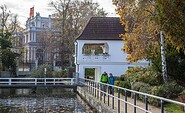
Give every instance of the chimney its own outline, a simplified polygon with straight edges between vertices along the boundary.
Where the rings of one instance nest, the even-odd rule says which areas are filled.
[[[30,13],[29,18],[33,17],[34,15],[34,5],[31,9],[30,7]]]

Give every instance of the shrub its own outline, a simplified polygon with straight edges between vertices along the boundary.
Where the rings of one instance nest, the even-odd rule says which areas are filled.
[[[179,101],[183,103],[185,103],[185,94],[181,95],[178,97],[178,99]],[[185,111],[184,107],[185,107],[185,106],[181,106],[180,105],[181,110]]]
[[[151,94],[154,95],[166,98],[172,98],[177,97],[180,92],[182,92],[183,88],[180,86],[175,82],[172,82],[158,86],[154,86],[151,91]],[[160,101],[159,101],[155,99],[149,99],[149,102],[152,104],[156,105],[160,105]]]
[[[183,103],[185,103],[185,90],[183,90],[180,94],[180,96],[178,98],[179,101]],[[185,107],[185,106],[181,106],[180,105],[180,109],[183,111],[185,111],[184,107]]]
[[[145,93],[150,93],[150,85],[142,82],[136,82],[132,84],[131,89],[137,91]],[[141,100],[144,100],[146,98],[141,95],[138,95],[137,93],[137,98]],[[133,98],[133,94],[132,92],[132,96]]]
[[[153,86],[154,85],[158,85],[162,84],[162,80],[163,81],[160,73],[158,73],[154,71],[153,71],[151,67],[143,68],[144,67],[139,67],[135,66],[137,67],[131,68],[127,70],[125,75],[121,75],[122,78],[124,78],[124,80],[127,80],[131,82],[131,83],[134,82],[143,82],[149,84]]]
[[[150,94],[151,92],[151,86],[147,85],[148,86],[141,87],[139,91],[145,93]],[[143,95],[139,95],[139,100],[143,100],[141,101],[145,102],[145,96]]]
[[[34,69],[33,68],[31,77],[43,78],[46,77],[52,77],[52,66],[46,65],[41,65],[37,68],[39,69]],[[44,71],[45,67],[47,69],[46,74],[47,75],[44,75]]]
[[[62,71],[55,71],[52,73],[53,77],[60,78],[60,77],[64,78],[68,77],[68,74],[66,70]]]
[[[130,89],[131,89],[131,85],[129,81],[122,81],[118,80],[120,81],[115,81],[115,85],[123,88]],[[120,90],[120,93],[124,95],[125,95],[125,91],[124,90]],[[127,92],[127,96],[130,96],[132,94],[129,92]],[[118,92],[118,90],[119,89],[115,88],[115,91]]]

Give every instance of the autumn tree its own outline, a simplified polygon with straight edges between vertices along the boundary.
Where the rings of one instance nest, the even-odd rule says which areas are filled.
[[[184,0],[156,0],[157,12],[158,10],[157,16],[158,22],[161,27],[165,32],[167,40],[179,51],[181,51],[185,53],[185,19],[185,4]]]
[[[179,52],[174,49],[175,46],[171,43],[176,43],[178,42],[173,42],[169,40],[169,35],[166,31],[164,26],[168,26],[170,30],[171,24],[166,22],[169,20],[167,19],[170,14],[168,11],[169,15],[162,19],[162,17],[160,17],[165,15],[161,13],[161,8],[164,9],[154,0],[125,0],[121,1],[117,0],[113,0],[113,2],[116,6],[117,8],[116,10],[120,17],[122,24],[125,25],[126,34],[121,34],[124,42],[123,52],[124,51],[129,54],[127,58],[127,59],[130,63],[135,62],[142,59],[149,60],[152,64],[152,65],[157,71],[162,73],[162,69],[160,47],[161,46],[160,41],[160,31],[164,29],[165,43],[165,48],[163,48],[167,51],[165,52],[167,63],[168,72],[171,77],[177,81],[182,81],[182,78],[185,77],[184,72],[185,72],[184,68],[185,64],[184,60],[184,56],[181,48]],[[163,4],[166,8],[168,5],[164,4]],[[172,10],[174,10],[169,8],[167,11]],[[175,32],[176,30],[172,29],[171,30]],[[162,21],[164,21],[167,23],[162,23]],[[160,1],[164,1],[166,0],[162,0]],[[174,17],[175,20],[178,21]],[[170,37],[172,36],[171,34]],[[183,44],[183,39],[182,42]],[[175,67],[173,66],[176,65]]]
[[[57,29],[56,31],[60,31],[61,33],[60,37],[61,47],[61,55],[62,59],[64,59],[63,61],[67,60],[70,62],[65,65],[67,66],[72,66],[73,64],[74,45],[74,39],[78,36],[90,17],[95,16],[103,16],[107,15],[103,9],[99,7],[99,4],[97,3],[92,2],[92,0],[82,0],[84,1],[78,0],[58,0],[54,2],[51,2],[49,5],[53,8],[54,8],[55,13],[52,15],[55,19],[56,17],[55,25]],[[63,62],[62,64],[64,67],[65,63],[65,62]]]
[[[161,51],[161,55],[162,61],[161,59],[162,67],[162,73],[164,82],[167,83],[168,79],[166,64],[164,44],[164,40],[163,35],[159,26],[156,21],[156,15],[157,11],[155,6],[156,4],[155,0],[122,0],[124,1],[113,0],[113,2],[117,7],[117,11],[121,18],[121,21],[124,26],[125,24],[125,34],[121,34],[121,37],[122,35],[124,41],[124,45],[123,50],[127,53],[128,53],[127,59],[129,63],[136,62],[143,59],[150,61],[153,65],[157,65],[155,61],[157,61],[154,59],[157,59]],[[160,49],[161,46],[161,50]]]
[[[12,14],[7,8],[6,5],[1,5],[0,8],[1,9],[0,16],[0,45],[1,49],[0,47],[0,52],[1,66],[2,70],[9,70],[9,68],[11,72],[12,71],[15,75],[16,67],[16,63],[15,59],[17,55],[12,50],[12,35],[16,28],[17,24],[17,15]]]
[[[155,21],[155,17],[156,13],[155,4],[156,3],[151,0],[140,0],[138,1],[134,0],[122,1],[114,0],[113,2],[117,7],[116,11],[120,16],[121,21],[124,26],[125,24],[125,34],[121,34],[122,37],[124,42],[124,47],[121,49],[130,55],[127,56],[127,60],[131,63],[136,62],[143,59],[150,60],[154,59],[156,57],[160,50],[160,40],[159,35],[160,27]]]

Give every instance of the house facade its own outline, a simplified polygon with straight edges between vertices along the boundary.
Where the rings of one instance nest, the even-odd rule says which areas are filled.
[[[113,73],[114,76],[119,76],[125,73],[127,69],[136,66],[147,66],[149,62],[145,61],[140,61],[139,63],[135,63],[129,64],[126,60],[127,54],[120,49],[124,46],[124,44],[119,34],[124,33],[124,26],[121,25],[120,20],[118,17],[92,17],[89,21],[81,34],[76,38],[75,43],[75,58],[76,72],[80,74],[78,75],[81,77],[85,77],[85,70],[88,68],[93,68],[95,72],[94,73],[94,78],[97,82],[104,71],[108,72],[106,73]]]
[[[48,64],[53,66],[54,67],[61,66],[61,55],[60,36],[61,35],[60,32],[55,29],[57,27],[54,25],[55,20],[49,15],[48,17],[42,17],[38,11],[34,17],[34,7],[32,8],[30,8],[30,17],[27,19],[26,24],[26,28],[24,33],[24,37],[22,41],[22,47],[24,50],[21,61],[25,63],[30,65],[30,68],[41,65],[42,64]]]

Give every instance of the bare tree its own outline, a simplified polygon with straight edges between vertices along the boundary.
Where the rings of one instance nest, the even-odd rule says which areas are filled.
[[[74,45],[73,43],[75,38],[79,35],[81,31],[84,27],[88,20],[93,16],[105,16],[108,14],[102,9],[104,8],[99,8],[99,4],[97,3],[92,2],[92,0],[86,0],[82,1],[78,0],[59,0],[54,2],[49,3],[49,5],[53,8],[54,8],[55,13],[52,16],[57,19],[56,20],[55,23],[54,23],[56,27],[55,27],[57,31],[60,31],[60,37],[57,37],[60,39],[61,53],[60,51],[61,55],[62,66],[72,66],[73,64]],[[66,63],[67,60],[67,65]]]
[[[5,33],[7,30],[9,33],[13,33],[14,32],[16,28],[18,23],[17,19],[17,15],[11,13],[11,11],[8,11],[7,7],[5,6],[7,5],[1,5],[0,8],[1,9],[0,16],[0,24],[1,22],[0,27],[1,32]]]

